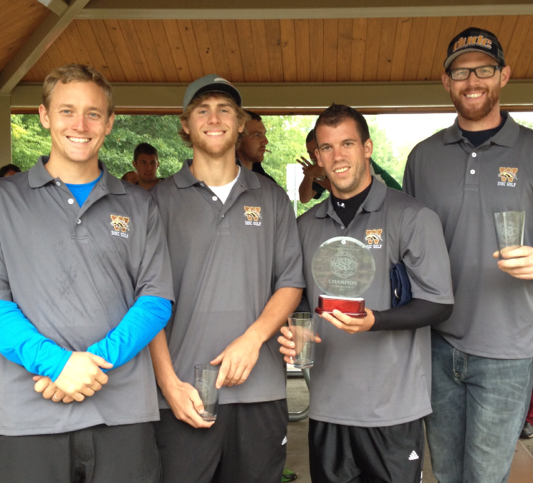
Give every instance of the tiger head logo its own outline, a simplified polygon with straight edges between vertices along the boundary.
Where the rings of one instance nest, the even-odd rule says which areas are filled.
[[[115,231],[125,233],[129,230],[129,226],[130,218],[125,216],[111,215],[110,214],[111,220],[112,220],[110,224],[113,226]]]
[[[245,210],[244,214],[246,217],[248,221],[255,221],[257,222],[261,217],[261,207],[258,207],[244,206],[244,210]]]
[[[499,169],[499,176],[502,182],[514,182],[517,178],[516,174],[519,168],[501,167]]]
[[[381,243],[382,239],[382,229],[373,229],[371,230],[366,230],[366,234],[365,238],[367,242],[369,245],[376,244],[376,245]]]

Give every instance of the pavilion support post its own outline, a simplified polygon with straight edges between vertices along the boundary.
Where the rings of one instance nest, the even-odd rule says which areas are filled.
[[[11,116],[10,95],[0,95],[0,167],[12,163],[11,134]]]

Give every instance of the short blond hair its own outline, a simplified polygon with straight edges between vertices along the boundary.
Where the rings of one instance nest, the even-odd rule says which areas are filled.
[[[244,125],[247,121],[251,119],[250,115],[241,107],[239,106],[231,96],[221,92],[208,92],[195,97],[188,105],[184,112],[180,116],[180,120],[182,124],[178,132],[178,134],[187,147],[192,147],[190,135],[184,131],[183,124],[188,122],[191,112],[206,99],[214,97],[221,97],[227,99],[236,112],[239,125]],[[238,135],[236,146],[236,150],[239,146],[242,139],[246,134],[246,130],[242,130],[244,131]]]
[[[89,66],[77,64],[74,63],[53,69],[44,80],[42,94],[42,102],[48,112],[51,100],[52,92],[58,81],[64,84],[71,82],[93,82],[99,86],[104,92],[107,102],[107,116],[110,117],[113,113],[115,105],[112,87],[105,77],[93,68]]]

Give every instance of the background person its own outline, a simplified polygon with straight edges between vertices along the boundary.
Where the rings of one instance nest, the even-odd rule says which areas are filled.
[[[20,168],[17,166],[13,164],[7,164],[9,165],[2,166],[0,169],[0,178],[13,176],[14,175],[21,172]]]
[[[139,143],[134,150],[134,159],[132,163],[136,170],[138,175],[138,185],[144,189],[149,190],[161,180],[157,176],[159,165],[158,151],[155,147],[148,143]]]
[[[264,156],[266,151],[266,147],[269,142],[266,136],[266,129],[262,121],[261,116],[249,110],[245,110],[246,114],[250,115],[250,119],[246,122],[244,131],[237,148],[236,156],[244,167],[264,176],[268,178],[272,181],[277,184],[276,180],[265,171],[263,166]]]
[[[136,171],[128,171],[122,176],[121,180],[123,180],[135,185],[137,185],[139,181],[139,179],[138,175]]]

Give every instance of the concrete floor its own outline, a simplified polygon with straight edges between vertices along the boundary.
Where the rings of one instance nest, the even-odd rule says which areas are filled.
[[[290,423],[288,430],[288,449],[286,467],[299,474],[298,475],[297,483],[311,483],[309,468],[307,436],[308,428],[308,419],[300,422]],[[517,445],[510,476],[508,483],[533,483],[533,439],[531,440],[520,440]],[[300,411],[306,408],[309,400],[307,387],[303,378],[299,377],[289,377],[287,385],[289,411],[293,412]],[[432,472],[428,450],[426,444],[426,456],[423,469],[423,483],[438,483]]]

